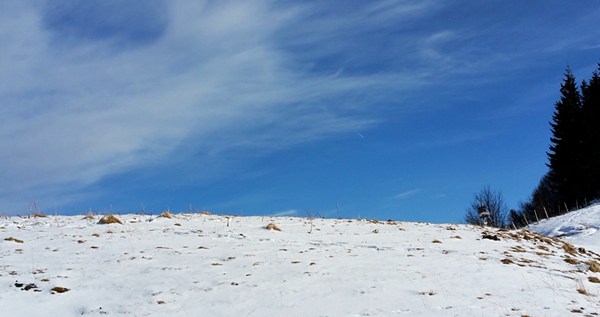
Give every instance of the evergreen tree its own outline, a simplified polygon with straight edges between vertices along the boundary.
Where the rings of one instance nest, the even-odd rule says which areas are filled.
[[[528,201],[520,204],[520,215],[525,218],[530,222],[535,222],[539,218],[546,218],[546,214],[550,217],[558,216],[563,209],[565,208],[560,206],[561,202],[556,191],[551,184],[549,173],[548,173],[542,177],[538,185],[530,196]]]
[[[584,133],[583,142],[582,168],[585,180],[583,189],[585,197],[589,201],[600,198],[600,73],[600,62],[597,69],[588,83],[584,81],[581,86],[582,94],[582,121]]]
[[[565,78],[561,86],[561,98],[555,105],[555,110],[551,127],[553,136],[551,140],[550,152],[547,152],[549,163],[547,164],[549,168],[549,180],[552,191],[556,193],[559,200],[571,208],[583,203],[583,196],[582,185],[585,179],[581,167],[581,160],[583,149],[583,125],[581,124],[582,112],[582,98],[576,84],[575,78],[570,69],[566,69]]]

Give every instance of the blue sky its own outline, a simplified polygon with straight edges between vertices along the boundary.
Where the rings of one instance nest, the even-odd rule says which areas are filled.
[[[211,1],[52,1],[0,1],[0,210],[1,214],[27,214],[32,201],[46,213],[75,214],[89,211],[136,212],[184,211],[190,208],[237,215],[308,215],[354,217],[460,223],[474,193],[487,185],[503,193],[511,209],[528,196],[546,170],[549,124],[565,67],[570,66],[579,80],[589,78],[600,59],[600,1]]]

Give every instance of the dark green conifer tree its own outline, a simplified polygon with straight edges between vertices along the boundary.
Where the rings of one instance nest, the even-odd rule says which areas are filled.
[[[582,104],[583,146],[582,162],[581,165],[583,170],[584,180],[584,187],[583,189],[586,200],[590,200],[600,199],[600,73],[600,64],[598,64],[598,69],[593,74],[589,82],[583,82],[581,86],[582,94]]]
[[[583,149],[583,125],[581,124],[582,112],[582,106],[581,95],[576,84],[575,78],[570,69],[566,69],[564,81],[561,85],[561,98],[555,105],[555,110],[551,127],[552,134],[550,150],[547,154],[549,161],[548,165],[550,186],[557,195],[558,200],[561,201],[570,208],[576,207],[583,204],[583,196],[582,185],[585,179],[581,167],[581,160]]]

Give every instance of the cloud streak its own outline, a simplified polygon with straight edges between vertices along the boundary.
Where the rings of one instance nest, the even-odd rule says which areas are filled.
[[[121,47],[123,38],[144,30],[124,30],[125,34],[105,34],[104,26],[89,26],[84,34],[72,34],[77,25],[69,25],[55,16],[54,7],[37,8],[24,4],[3,4],[1,40],[10,44],[1,54],[3,74],[0,96],[3,100],[0,159],[3,163],[0,176],[5,181],[0,194],[4,201],[13,196],[16,201],[65,194],[72,189],[91,185],[107,176],[135,167],[147,166],[166,160],[176,152],[190,148],[201,156],[212,157],[228,151],[243,149],[270,151],[348,131],[362,130],[375,122],[375,118],[363,115],[366,109],[354,101],[355,91],[382,86],[380,78],[317,75],[295,69],[289,54],[279,50],[273,38],[280,25],[295,14],[293,10],[269,8],[266,3],[191,4],[186,2],[177,2],[169,8],[168,26],[136,46]],[[72,15],[80,14],[81,8],[70,8]],[[86,23],[80,19],[73,23]]]
[[[414,189],[406,191],[397,194],[393,196],[393,199],[405,199],[411,197],[415,195],[421,191],[420,189]]]
[[[427,1],[405,1],[357,2],[342,9],[329,3],[250,1],[151,1],[125,5],[119,1],[103,1],[100,5],[67,0],[40,3],[0,2],[0,77],[0,159],[1,165],[0,212],[26,207],[31,199],[50,204],[67,204],[86,196],[86,189],[110,176],[145,167],[183,164],[193,159],[204,170],[197,173],[201,177],[214,174],[231,156],[258,155],[342,134],[365,130],[383,121],[388,110],[408,113],[422,110],[422,105],[403,102],[414,97],[417,90],[441,82],[451,74],[480,71],[499,60],[476,56],[481,50],[457,48],[470,41],[479,41],[482,36],[455,25],[439,28],[431,27],[431,18],[447,9],[444,5]]]

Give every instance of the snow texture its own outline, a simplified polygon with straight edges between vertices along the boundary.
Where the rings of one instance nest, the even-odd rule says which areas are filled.
[[[573,314],[592,316],[600,313],[600,273],[592,271],[600,258],[592,249],[594,231],[600,223],[599,207],[588,210],[593,218],[570,214],[556,225],[548,220],[530,229],[553,235],[567,233],[568,242],[524,230],[507,231],[464,225],[447,225],[352,219],[315,219],[288,217],[231,217],[206,214],[169,214],[170,218],[148,215],[116,215],[122,224],[99,224],[100,217],[66,216],[31,217],[5,217],[0,220],[0,305],[3,316],[447,316],[563,316]],[[586,249],[577,244],[580,236]]]

